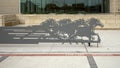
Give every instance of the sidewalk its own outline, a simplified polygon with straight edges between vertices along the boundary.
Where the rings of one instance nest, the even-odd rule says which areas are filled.
[[[66,44],[58,43],[48,43],[30,44],[0,44],[0,54],[2,54],[0,58],[1,60],[2,56],[4,59],[7,55],[7,58],[0,62],[0,68],[119,68],[120,66],[120,39],[120,31],[118,30],[113,30],[115,31],[109,30],[100,30],[96,31],[100,36],[102,40],[101,45],[100,43],[98,48],[96,45],[97,44],[92,44],[90,48],[86,43],[85,45],[78,43],[80,44],[72,43],[74,44],[64,43]],[[40,56],[40,54],[59,54],[59,56],[51,55],[47,56]],[[65,55],[63,55],[60,56],[60,54],[66,54]],[[3,54],[6,54],[6,56],[3,56]],[[35,54],[37,56],[31,56]],[[91,54],[97,54],[96,56]],[[80,55],[75,55],[75,54],[79,54]],[[16,55],[17,56],[12,56],[12,55]],[[67,54],[69,54],[66,56],[64,56]],[[24,54],[26,55],[21,55]],[[86,54],[88,55],[83,55]],[[111,55],[114,54],[116,55]],[[24,56],[27,55],[29,56]],[[74,56],[69,56],[72,55]]]

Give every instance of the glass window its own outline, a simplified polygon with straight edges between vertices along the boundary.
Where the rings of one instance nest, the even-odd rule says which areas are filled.
[[[26,8],[27,8],[26,4],[26,0],[21,0],[21,13],[26,13]]]
[[[109,0],[21,0],[21,13],[26,14],[33,14],[31,13],[39,14],[46,13],[44,14],[49,13],[67,13],[71,14],[72,12],[72,14],[79,13],[108,13],[109,11]]]

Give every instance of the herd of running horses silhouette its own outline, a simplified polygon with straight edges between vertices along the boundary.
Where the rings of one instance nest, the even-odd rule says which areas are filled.
[[[28,43],[29,44],[29,43],[40,43],[40,42],[46,42],[47,43],[47,42],[59,42],[64,44],[64,43],[69,43],[72,44],[72,43],[76,43],[77,45],[78,43],[82,43],[82,44],[87,43],[88,44],[88,46],[91,46],[91,43],[97,43],[97,46],[98,46],[98,43],[100,43],[101,41],[99,34],[95,33],[95,29],[97,26],[103,27],[104,26],[99,19],[96,19],[96,18],[91,18],[87,20],[84,20],[84,19],[77,19],[77,20],[72,21],[71,19],[61,19],[62,20],[48,19],[42,22],[40,25],[28,26],[28,27],[13,27],[12,28],[11,27],[9,28],[9,27],[5,27],[5,30],[4,29],[2,33],[3,33],[3,36],[0,37],[4,37],[5,40],[2,40],[2,42],[8,41],[8,42],[14,42],[14,43],[17,43],[17,42],[21,44],[21,43]],[[16,37],[20,39],[16,39],[15,40],[11,38]],[[31,32],[26,32],[30,30]],[[25,37],[29,38],[29,39],[26,39]],[[14,30],[14,29],[17,29],[17,30]],[[22,32],[22,30],[25,30]],[[35,39],[37,37],[38,39]],[[6,32],[5,30],[7,30]],[[5,34],[6,36],[4,36]],[[5,39],[5,37],[7,38]],[[21,35],[21,34],[23,34]],[[29,37],[31,37],[29,38]],[[8,29],[8,30],[7,30]],[[20,31],[20,32],[19,31]],[[31,38],[31,39],[30,39]],[[0,41],[1,42],[1,41]]]
[[[104,26],[99,19],[93,18],[88,19],[90,20],[85,21],[84,19],[80,19],[72,21],[71,19],[62,19],[58,21],[57,21],[53,19],[48,19],[43,22],[42,23],[41,25],[31,26],[34,27],[38,27],[38,30],[40,26],[46,33],[49,33],[49,36],[53,38],[49,39],[51,38],[48,38],[48,36],[41,36],[43,37],[42,39],[54,40],[58,40],[62,42],[63,43],[67,42],[72,43],[72,42],[81,43],[88,43],[89,47],[91,44],[92,43],[97,43],[97,44],[101,42],[100,36],[96,33],[95,32],[95,27],[99,26],[102,27]],[[97,40],[94,39],[97,38]]]

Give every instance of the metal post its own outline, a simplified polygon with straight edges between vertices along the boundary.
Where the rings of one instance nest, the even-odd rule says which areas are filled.
[[[45,7],[47,3],[47,1],[46,0],[45,1]],[[44,6],[44,11],[46,14],[46,10]]]
[[[30,0],[30,13],[32,13],[33,9],[32,0]]]
[[[41,1],[41,13],[42,11],[42,0]]]
[[[102,0],[101,7],[102,13],[104,13],[104,0]]]
[[[37,7],[36,0],[35,1],[35,13],[37,13]]]
[[[65,7],[64,9],[64,14],[65,12]],[[64,1],[64,6],[65,4],[65,0]]]
[[[87,10],[89,13],[90,10],[89,5],[89,1],[91,0],[87,0],[87,4],[88,2],[87,6]]]

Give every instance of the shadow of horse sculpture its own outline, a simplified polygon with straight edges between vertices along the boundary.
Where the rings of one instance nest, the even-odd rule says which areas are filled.
[[[101,41],[101,40],[98,34],[96,33],[95,32],[95,27],[98,26],[103,27],[104,26],[100,21],[100,20],[93,18],[92,18],[87,21],[83,23],[82,23],[79,25],[78,26],[74,35],[71,37],[72,39],[77,37],[78,36],[82,38],[82,37],[86,37],[90,40],[88,40],[88,44],[90,47],[90,44],[94,38],[91,36],[95,36],[96,35],[98,39],[97,38],[97,43],[100,43]],[[79,20],[75,22],[77,23],[81,22],[79,21]],[[83,40],[83,42],[84,42],[84,41]]]
[[[63,42],[67,41],[71,42],[75,41],[73,42],[89,43],[88,44],[90,47],[90,43],[100,43],[101,41],[101,40],[98,34],[96,33],[95,32],[95,27],[98,26],[103,27],[104,25],[100,22],[101,21],[95,18],[92,18],[86,21],[84,19],[80,19],[78,20],[72,21],[69,19],[64,19],[57,21],[56,21],[53,19],[49,19],[43,22],[41,26],[42,26],[45,31],[50,34],[51,37],[56,38],[59,40],[61,40]],[[97,36],[97,41],[93,41],[94,37],[93,39],[93,36]],[[85,40],[81,38],[85,37],[89,39],[87,40]],[[79,37],[80,39],[76,39]]]

